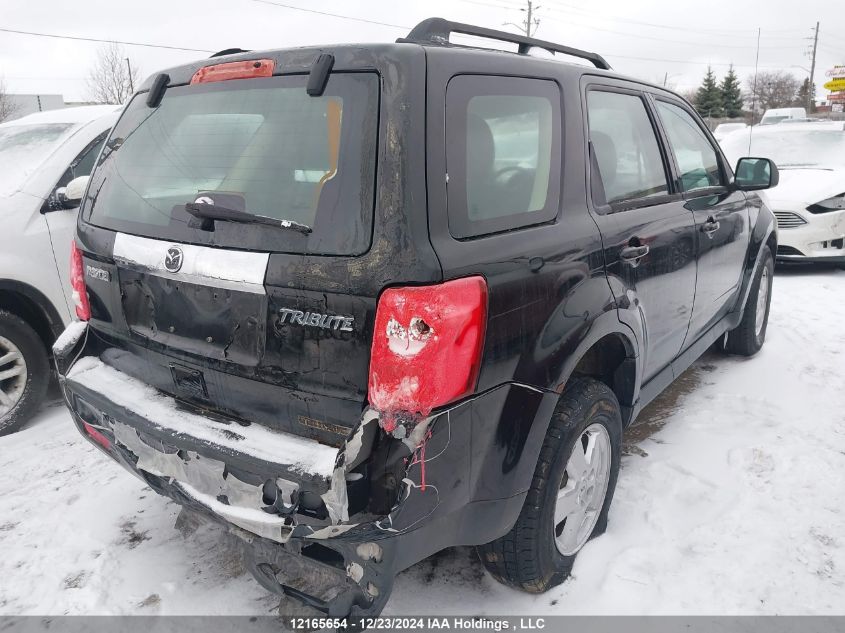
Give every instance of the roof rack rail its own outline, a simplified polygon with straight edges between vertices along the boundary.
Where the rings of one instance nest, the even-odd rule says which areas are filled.
[[[445,45],[450,44],[449,38],[452,33],[457,33],[518,44],[518,54],[527,54],[531,48],[541,48],[553,53],[561,53],[590,61],[595,67],[606,70],[611,70],[610,66],[602,56],[594,53],[546,41],[507,32],[461,23],[454,22],[441,18],[429,18],[416,25],[410,32],[407,37],[397,39],[398,43],[412,43]]]

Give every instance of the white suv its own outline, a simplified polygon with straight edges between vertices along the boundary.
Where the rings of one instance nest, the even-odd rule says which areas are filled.
[[[77,216],[78,203],[108,131],[117,119],[117,106],[87,106],[37,113],[0,125],[0,303],[0,436],[15,431],[34,413],[43,398],[50,379],[49,350],[56,337],[73,317],[73,304],[68,277],[71,239]]]

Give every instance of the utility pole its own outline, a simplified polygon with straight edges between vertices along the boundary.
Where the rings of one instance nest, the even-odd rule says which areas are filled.
[[[527,9],[522,9],[526,11],[525,28],[525,33],[527,37],[531,37],[533,28],[534,32],[539,25],[539,19],[533,18],[533,13],[535,10],[532,0],[527,0]]]
[[[130,61],[128,57],[125,59],[127,67],[128,72],[128,76],[130,88],[130,97],[134,92],[134,86]]]
[[[527,37],[531,37],[534,32],[535,34],[540,22],[539,18],[534,17],[535,13],[542,7],[534,6],[533,0],[526,0],[526,8],[519,9],[526,14],[525,20],[521,24],[517,24],[510,22],[504,24],[504,26],[514,26],[523,32]]]
[[[819,22],[817,21],[814,31],[814,42],[813,47],[810,73],[807,100],[807,110],[808,114],[812,113],[814,109],[814,77],[819,30]]]

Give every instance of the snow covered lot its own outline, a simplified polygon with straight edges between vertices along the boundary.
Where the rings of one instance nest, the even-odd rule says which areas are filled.
[[[580,555],[571,580],[540,597],[507,589],[486,576],[470,548],[450,549],[400,574],[387,614],[418,614],[432,610],[460,614],[845,614],[845,271],[807,270],[777,272],[767,343],[760,355],[749,360],[708,354],[640,417],[641,427],[631,429],[607,534],[589,543]],[[52,405],[20,433],[0,439],[0,614],[268,614],[277,603],[245,572],[217,527],[204,527],[187,541],[172,527],[179,507],[156,495],[81,439],[61,406]]]

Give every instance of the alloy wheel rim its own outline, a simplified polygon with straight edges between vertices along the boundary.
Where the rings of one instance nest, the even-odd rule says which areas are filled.
[[[757,299],[755,321],[755,334],[759,337],[762,331],[767,307],[770,283],[769,276],[769,271],[767,267],[763,267]]]
[[[569,556],[580,550],[589,538],[597,522],[604,504],[609,480],[611,457],[611,444],[608,432],[602,424],[594,423],[585,429],[573,446],[557,496],[554,512],[554,531],[556,547],[562,555]]]
[[[23,395],[26,386],[28,373],[25,360],[19,348],[7,338],[0,336],[0,418],[5,417],[17,404]]]

